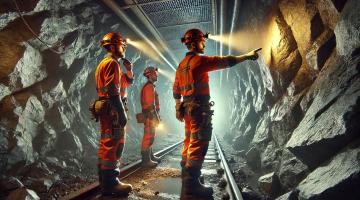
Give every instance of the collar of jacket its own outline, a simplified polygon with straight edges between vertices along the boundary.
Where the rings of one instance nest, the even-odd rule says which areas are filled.
[[[117,59],[112,55],[111,54],[107,54],[106,57],[107,57],[114,60],[120,65],[119,60]]]
[[[186,56],[191,55],[199,55],[199,53],[193,52],[188,52],[187,51]]]
[[[151,84],[155,87],[157,86],[152,82],[148,80],[146,84]]]

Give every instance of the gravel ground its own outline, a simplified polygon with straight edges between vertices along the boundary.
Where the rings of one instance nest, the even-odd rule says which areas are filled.
[[[56,182],[53,185],[48,192],[42,193],[37,193],[41,199],[58,199],[59,197],[68,195],[70,193],[95,182],[98,180],[97,174],[96,167],[96,163],[92,163],[95,167],[92,167],[84,164],[83,167],[80,171],[75,174],[72,172],[63,172],[60,175],[60,179]],[[182,135],[176,136],[178,135],[167,134],[159,132],[155,139],[154,143],[153,148],[155,152],[173,144],[178,141],[182,139]],[[124,166],[130,163],[140,159],[140,154],[139,145],[132,145],[126,144],[125,148],[121,162],[121,166]]]

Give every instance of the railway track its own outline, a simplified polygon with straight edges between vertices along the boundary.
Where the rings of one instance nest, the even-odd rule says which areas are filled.
[[[142,169],[140,160],[121,168],[121,172],[120,179],[125,182],[133,184],[134,191],[126,198],[108,196],[106,197],[101,196],[98,181],[70,194],[61,198],[62,199],[81,200],[85,199],[98,200],[133,199],[154,199],[158,200],[177,199],[200,199],[198,198],[183,196],[181,186],[180,167],[179,163],[181,158],[182,141],[174,144],[160,151],[155,153],[155,155],[162,158],[162,162],[154,169]],[[203,164],[201,181],[204,181],[206,185],[212,187],[214,190],[214,194],[212,199],[226,199],[243,200],[241,193],[234,179],[223,152],[215,134],[212,140],[210,143],[207,155]]]

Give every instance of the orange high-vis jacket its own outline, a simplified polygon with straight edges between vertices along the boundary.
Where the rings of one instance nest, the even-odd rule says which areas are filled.
[[[206,96],[210,97],[209,80],[208,72],[223,69],[232,66],[237,63],[234,56],[203,56],[190,52],[188,52],[185,57],[180,63],[176,71],[175,80],[173,86],[173,97],[176,99],[181,99],[181,97],[187,97]]]
[[[127,72],[122,74],[121,78],[120,89],[120,95],[122,98],[127,97],[127,88],[132,85],[134,79],[133,76],[133,72],[131,71],[127,71]]]
[[[158,95],[154,84],[150,82],[147,82],[143,87],[141,93],[141,100],[142,110],[145,111],[149,111],[154,110],[159,111],[160,109],[160,107]]]
[[[120,85],[122,73],[120,67],[120,66],[116,59],[110,56],[106,56],[100,63],[97,67],[96,70],[95,74],[96,86],[97,92],[99,97],[106,97],[118,95],[120,94]]]

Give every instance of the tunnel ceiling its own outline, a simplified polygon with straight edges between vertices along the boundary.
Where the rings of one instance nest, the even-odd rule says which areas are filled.
[[[141,12],[140,17],[147,20],[142,20],[143,23],[149,23],[158,33],[167,46],[171,53],[175,55],[177,59],[181,59],[186,50],[179,40],[183,35],[185,31],[191,28],[198,28],[205,32],[215,33],[217,25],[216,24],[217,17],[216,16],[216,1],[212,0],[180,0],[182,1],[174,0],[129,0],[121,3],[118,1],[121,8],[125,10],[137,10]],[[208,53],[212,54],[215,53],[215,42],[209,41],[207,49],[212,49]]]

